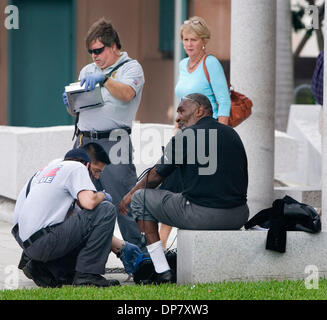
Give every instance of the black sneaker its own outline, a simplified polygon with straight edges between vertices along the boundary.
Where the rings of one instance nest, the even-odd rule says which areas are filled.
[[[119,281],[114,279],[107,279],[102,276],[98,274],[94,274],[86,273],[76,272],[73,282],[73,285],[78,286],[91,286],[102,287],[117,286],[121,285]]]
[[[176,281],[175,275],[171,269],[170,269],[166,271],[161,273],[156,273],[153,283],[158,285],[164,283],[175,283]]]
[[[42,287],[49,287],[54,288],[59,287],[61,286],[46,267],[44,263],[37,261],[33,260],[29,260],[26,264],[23,269],[22,269],[26,277],[33,280],[37,286]]]

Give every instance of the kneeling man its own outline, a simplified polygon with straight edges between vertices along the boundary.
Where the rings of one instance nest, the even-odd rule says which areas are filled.
[[[89,172],[90,158],[84,149],[74,149],[67,152],[64,160],[59,159],[55,160],[39,171],[35,175],[24,187],[20,193],[15,206],[13,234],[16,240],[24,251],[23,255],[30,258],[23,268],[24,273],[39,286],[46,287],[54,287],[60,284],[54,279],[46,266],[46,263],[60,260],[68,256],[74,257],[73,252],[77,253],[73,285],[91,285],[103,287],[119,285],[119,281],[106,279],[100,275],[105,273],[105,265],[112,247],[112,242],[116,216],[116,207],[108,201],[108,195],[104,192],[97,192],[90,178]],[[67,212],[75,201],[83,209],[66,219]]]

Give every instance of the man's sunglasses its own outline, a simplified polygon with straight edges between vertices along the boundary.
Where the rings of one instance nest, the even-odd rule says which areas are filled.
[[[96,55],[98,55],[102,53],[104,51],[105,47],[104,45],[103,47],[94,49],[93,50],[89,49],[88,52],[89,54],[93,54],[92,53]]]

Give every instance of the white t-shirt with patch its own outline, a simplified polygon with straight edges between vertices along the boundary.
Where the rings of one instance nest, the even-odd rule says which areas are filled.
[[[79,162],[75,161],[66,161],[58,160],[52,162],[36,174],[32,181],[30,191],[26,199],[26,191],[27,183],[19,194],[16,204],[14,216],[14,224],[19,223],[19,235],[22,241],[26,240],[37,231],[48,226],[63,222],[72,203],[77,197],[79,192],[83,190],[89,190],[96,191],[96,190],[91,180],[86,166]]]

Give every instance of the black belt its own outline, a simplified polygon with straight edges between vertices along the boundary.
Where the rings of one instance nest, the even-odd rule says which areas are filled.
[[[81,134],[85,137],[87,137],[92,139],[99,140],[97,139],[109,138],[110,135],[112,131],[117,130],[123,130],[127,132],[129,136],[131,133],[131,128],[129,127],[123,127],[121,128],[117,128],[105,131],[80,131],[78,128],[77,132],[77,136]]]
[[[44,235],[49,233],[53,227],[54,227],[60,224],[61,223],[46,227],[42,229],[41,229],[33,234],[28,239],[23,242],[22,243],[24,248],[26,249],[36,241]],[[13,235],[18,233],[18,224],[17,224],[13,227],[12,232]]]

